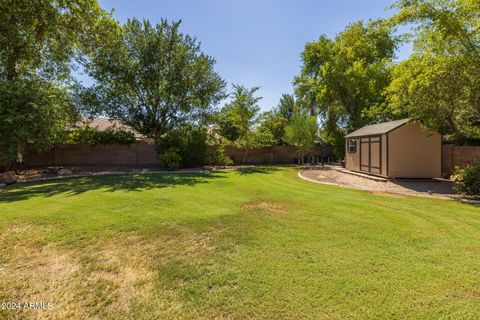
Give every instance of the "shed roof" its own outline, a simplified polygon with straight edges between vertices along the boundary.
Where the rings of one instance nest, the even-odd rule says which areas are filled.
[[[409,122],[409,119],[401,119],[403,120],[398,120],[394,121],[381,123],[367,126],[365,126],[345,136],[348,138],[351,137],[366,136],[371,135],[384,134],[396,129],[401,126]]]

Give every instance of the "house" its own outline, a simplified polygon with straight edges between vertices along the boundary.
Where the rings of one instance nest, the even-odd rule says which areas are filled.
[[[346,169],[353,171],[389,178],[434,178],[441,177],[442,146],[440,134],[408,119],[404,119],[362,127],[346,136]]]

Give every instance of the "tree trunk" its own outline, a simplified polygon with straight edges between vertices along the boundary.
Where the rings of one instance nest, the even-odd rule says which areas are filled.
[[[244,155],[242,161],[242,165],[246,164],[245,163],[245,161],[248,151],[248,149],[245,149]]]

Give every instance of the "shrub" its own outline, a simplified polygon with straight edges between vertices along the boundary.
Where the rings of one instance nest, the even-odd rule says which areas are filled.
[[[213,166],[215,165],[224,166],[230,165],[234,162],[226,155],[225,150],[225,146],[223,145],[213,145],[208,147],[205,162],[205,164]]]
[[[169,170],[175,170],[179,169],[182,165],[182,158],[179,154],[177,148],[170,148],[167,150],[159,156],[159,162],[161,166],[166,168]]]
[[[480,162],[473,162],[471,163],[467,163],[461,166],[457,166],[454,172],[454,188],[458,193],[463,195],[468,196],[480,197]]]
[[[193,167],[205,164],[208,146],[207,141],[208,134],[206,129],[202,127],[195,127],[192,125],[185,125],[180,128],[173,130],[160,138],[156,142],[160,151],[175,148],[177,153],[181,158],[181,167]]]
[[[94,129],[87,126],[83,126],[69,133],[67,137],[66,143],[71,144],[132,144],[136,142],[135,135],[131,132],[120,130],[108,129],[104,131],[99,131]]]

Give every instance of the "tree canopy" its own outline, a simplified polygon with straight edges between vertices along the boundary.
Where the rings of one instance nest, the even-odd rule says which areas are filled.
[[[313,115],[319,115],[329,130],[330,135],[326,137],[326,141],[337,145],[337,151],[343,147],[343,137],[344,133],[358,128],[382,117],[386,102],[384,91],[390,82],[390,74],[389,69],[395,56],[398,40],[393,34],[394,30],[389,24],[382,20],[376,20],[368,23],[357,22],[350,25],[333,39],[323,35],[318,41],[307,44],[302,54],[303,65],[300,74],[294,79],[295,91],[301,105]]]
[[[291,120],[289,124],[286,128],[286,133],[285,137],[286,141],[292,145],[296,146],[298,149],[298,154],[302,159],[303,163],[303,157],[313,150],[315,146],[315,142],[317,138],[318,134],[318,126],[316,117],[310,115],[304,111],[297,110],[293,115]]]
[[[272,145],[274,141],[271,132],[264,130],[259,130],[258,126],[263,116],[260,112],[260,108],[258,102],[263,98],[254,96],[260,88],[256,87],[249,89],[241,85],[234,85],[231,96],[232,100],[224,106],[220,112],[220,117],[219,122],[222,134],[236,138],[233,141],[236,146],[245,151],[243,161],[243,163],[249,150],[256,148]]]
[[[97,81],[96,85],[82,92],[83,101],[92,106],[95,111],[126,123],[141,133],[151,137],[157,137],[185,123],[201,121],[224,96],[225,83],[213,68],[216,60],[202,52],[196,39],[179,31],[180,22],[170,23],[164,20],[154,26],[147,20],[131,19],[123,26],[116,45],[100,49],[93,57],[88,67],[89,74]]]
[[[72,58],[92,51],[101,43],[105,43],[107,38],[116,30],[117,24],[106,11],[101,8],[96,0],[72,0],[68,1],[56,0],[43,0],[39,1],[23,0],[0,0],[0,79],[7,80],[23,79],[34,76],[43,76],[55,79],[64,78],[70,74]]]
[[[43,80],[17,80],[12,82],[8,81],[0,81],[0,146],[1,154],[10,164],[27,151],[31,150],[38,151],[43,151],[56,142],[60,141],[65,134],[65,130],[74,117],[70,102],[70,98],[64,89],[50,82]]]
[[[480,2],[473,0],[424,0],[410,1],[402,0],[394,3],[398,13],[390,20],[396,24],[415,24],[414,33],[410,35],[414,41],[414,52],[410,58],[393,67],[392,81],[388,89],[392,111],[398,114],[419,120],[442,133],[446,141],[462,144],[467,143],[480,142]]]
[[[75,61],[80,62],[97,47],[99,43],[106,43],[109,36],[116,31],[117,24],[106,11],[99,6],[96,0],[81,1],[77,0],[68,1],[54,0],[31,1],[27,0],[0,0],[0,147],[2,156],[7,158],[10,164],[15,161],[27,150],[42,151],[55,143],[75,119],[69,88],[71,78],[70,74]]]

